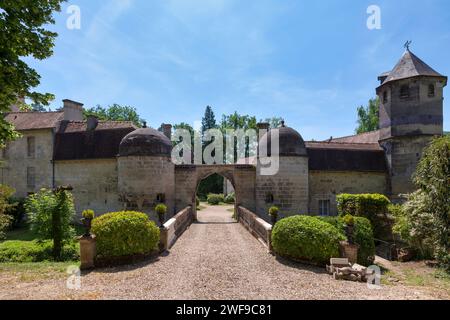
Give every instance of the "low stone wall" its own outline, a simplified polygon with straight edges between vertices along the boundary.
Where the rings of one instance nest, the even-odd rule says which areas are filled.
[[[271,236],[272,230],[272,225],[268,223],[259,217],[254,213],[244,207],[238,206],[238,221],[253,235],[268,248],[269,252],[272,252]]]
[[[171,248],[175,243],[176,241],[192,223],[194,219],[194,213],[191,206],[189,206],[182,210],[164,224],[164,228],[161,229],[160,236],[160,248],[161,252]]]

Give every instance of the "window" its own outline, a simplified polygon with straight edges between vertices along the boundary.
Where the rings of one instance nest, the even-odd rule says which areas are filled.
[[[430,84],[428,88],[428,96],[430,97],[434,97],[435,95],[435,86],[432,84]]]
[[[330,200],[319,200],[319,214],[322,216],[329,216],[330,214]]]
[[[269,204],[270,204],[274,202],[274,198],[273,194],[269,193],[267,195],[266,193],[265,202]]]
[[[408,85],[403,85],[400,90],[400,98],[409,98],[410,94],[410,90]]]
[[[28,167],[27,170],[27,187],[30,188],[35,188],[36,180],[35,172],[35,168],[33,167]]]
[[[157,202],[160,203],[165,203],[165,194],[159,193],[161,194],[157,194]]]
[[[35,137],[28,137],[27,140],[27,154],[29,158],[35,158]]]
[[[386,90],[383,94],[383,103],[387,103],[388,101],[388,94]]]

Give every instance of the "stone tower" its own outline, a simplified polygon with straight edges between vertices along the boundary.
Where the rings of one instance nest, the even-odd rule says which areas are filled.
[[[389,170],[388,190],[394,201],[402,194],[409,193],[415,190],[412,180],[412,176],[415,171],[424,149],[434,136],[443,134],[443,89],[447,83],[447,77],[438,73],[407,49],[402,57],[393,70],[378,77],[381,83],[376,91],[381,103],[379,116],[380,124],[380,144],[385,151]]]
[[[174,165],[171,160],[171,156],[172,144],[168,137],[162,133],[152,128],[140,128],[130,133],[124,137],[120,144],[118,160],[118,188],[120,200],[123,204],[123,208],[127,210],[135,210],[148,213],[152,219],[157,219],[154,210],[155,206],[159,203],[163,203],[167,205],[168,209],[167,216],[171,217],[174,211],[175,171]]]
[[[309,183],[308,156],[304,141],[301,135],[295,130],[285,126],[283,121],[281,128],[269,130],[260,140],[259,145],[259,152],[257,165],[256,186],[256,210],[268,219],[268,209],[273,206],[279,207],[281,217],[286,216],[304,214],[308,214],[309,194]],[[263,164],[267,162],[267,156],[273,159],[276,155],[271,153],[273,140],[277,139],[277,135],[279,139],[279,169],[273,174],[264,174]],[[262,152],[263,149],[268,152]]]

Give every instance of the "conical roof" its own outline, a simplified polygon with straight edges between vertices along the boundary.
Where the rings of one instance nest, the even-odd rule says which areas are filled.
[[[421,76],[442,77],[446,77],[437,72],[415,55],[409,50],[406,50],[401,59],[394,68],[389,74],[382,84],[407,78]]]

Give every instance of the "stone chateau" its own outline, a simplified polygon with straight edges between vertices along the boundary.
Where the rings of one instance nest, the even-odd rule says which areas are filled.
[[[154,217],[152,211],[159,201],[167,204],[170,216],[189,205],[195,206],[195,196],[199,181],[216,172],[229,180],[236,192],[236,202],[265,218],[268,207],[278,205],[283,215],[308,214],[332,215],[337,213],[336,195],[342,193],[382,193],[397,201],[400,195],[414,190],[411,178],[424,148],[434,136],[443,134],[443,91],[448,78],[435,71],[407,49],[394,69],[379,76],[380,86],[375,90],[381,101],[380,115],[380,130],[358,135],[332,139],[321,142],[305,142],[297,131],[284,125],[278,129],[280,138],[280,171],[274,176],[261,176],[261,165],[257,159],[244,159],[233,165],[174,165],[171,160],[171,125],[163,125],[164,133],[150,128],[137,128],[129,122],[98,121],[95,117],[83,121],[82,104],[65,99],[63,108],[56,112],[12,112],[4,116],[22,133],[22,138],[10,143],[1,153],[1,182],[17,189],[17,196],[24,197],[44,187],[49,188],[61,185],[72,185],[77,211],[92,209],[98,214],[125,209],[144,211]],[[269,125],[261,123],[259,129],[267,129]],[[267,138],[260,141],[270,141],[270,130]]]

